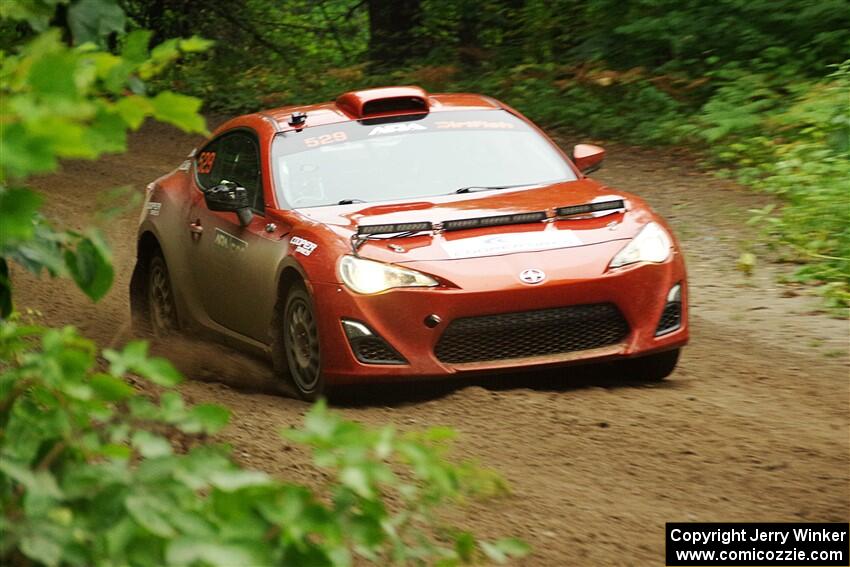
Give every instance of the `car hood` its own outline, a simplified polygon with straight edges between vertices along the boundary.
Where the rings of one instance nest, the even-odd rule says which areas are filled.
[[[468,194],[439,196],[390,202],[304,208],[296,211],[313,222],[320,223],[347,241],[356,233],[358,225],[370,225],[421,222],[440,223],[444,221],[551,210],[560,207],[620,199],[625,201],[627,211],[607,211],[591,217],[575,217],[549,222],[538,222],[432,233],[421,233],[417,236],[387,238],[380,234],[359,247],[360,256],[381,261],[398,263],[449,260],[521,253],[589,245],[632,238],[643,225],[655,217],[640,199],[630,194],[614,190],[589,179],[583,179],[533,188],[484,191]]]

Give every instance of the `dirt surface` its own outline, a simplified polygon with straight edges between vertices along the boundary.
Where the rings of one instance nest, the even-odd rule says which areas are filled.
[[[750,278],[734,267],[742,246],[753,238],[745,223],[748,209],[764,205],[768,199],[702,173],[686,155],[662,154],[606,143],[610,158],[596,178],[646,197],[674,226],[686,252],[691,286],[692,341],[672,378],[662,384],[642,385],[580,369],[486,378],[474,381],[348,389],[332,401],[346,417],[372,424],[393,423],[404,429],[446,424],[460,431],[457,452],[499,470],[511,484],[512,494],[494,501],[474,503],[452,512],[454,519],[484,537],[520,535],[535,547],[523,565],[663,564],[665,521],[848,521],[850,517],[850,393],[847,322],[818,312],[819,300],[803,290],[779,286],[774,282],[786,269],[760,261]],[[202,348],[181,343],[165,347],[192,379],[182,389],[191,401],[216,401],[232,409],[232,422],[223,435],[243,463],[289,479],[313,482],[319,477],[304,453],[278,438],[280,428],[299,423],[308,405],[271,394],[267,367],[217,347]],[[67,227],[86,223],[101,191],[128,184],[139,194],[147,183],[177,165],[198,140],[161,126],[151,126],[132,137],[128,154],[92,162],[67,164],[62,174],[37,180],[36,186],[50,194],[48,214]],[[105,226],[114,251],[117,280],[108,297],[95,306],[67,282],[35,279],[16,271],[17,306],[39,310],[50,325],[73,324],[104,345],[121,344],[129,338],[127,288],[132,266],[138,207]]]

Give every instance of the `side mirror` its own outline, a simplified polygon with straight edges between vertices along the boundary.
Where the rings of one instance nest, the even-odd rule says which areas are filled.
[[[587,144],[577,144],[573,149],[572,159],[580,171],[586,175],[600,169],[606,153],[604,149],[598,146]]]
[[[226,180],[222,180],[220,184],[216,186],[204,191],[204,197],[206,205],[211,211],[226,212],[235,212],[239,219],[241,226],[245,226],[250,223],[253,217],[248,192],[245,188],[238,185],[234,182]]]

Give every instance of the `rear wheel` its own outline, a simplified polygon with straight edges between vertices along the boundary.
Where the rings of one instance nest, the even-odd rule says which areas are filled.
[[[630,379],[652,382],[662,381],[670,375],[676,367],[680,354],[679,348],[672,350],[628,360],[622,362],[622,370],[626,377]]]
[[[321,371],[321,355],[318,330],[311,297],[303,283],[297,281],[290,288],[285,300],[278,307],[274,336],[275,365],[278,375],[287,380],[297,395],[304,400],[313,401],[323,393],[325,386]]]
[[[166,262],[161,253],[158,251],[152,255],[148,266],[147,299],[148,312],[150,329],[155,337],[163,337],[174,334],[179,330],[179,321],[177,315],[176,303]]]

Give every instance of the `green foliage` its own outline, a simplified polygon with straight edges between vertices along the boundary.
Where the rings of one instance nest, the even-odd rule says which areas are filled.
[[[92,42],[104,46],[110,34],[123,32],[125,27],[125,15],[123,10],[113,2],[101,0],[79,0],[70,6],[68,10],[68,24],[75,41],[82,43]]]
[[[326,470],[331,481],[319,492],[237,466],[226,448],[201,442],[227,425],[227,410],[213,405],[188,406],[174,387],[182,377],[165,359],[148,357],[146,343],[133,341],[121,350],[103,351],[109,370],[99,369],[96,346],[71,328],[51,329],[4,320],[0,329],[0,561],[14,563],[24,557],[41,564],[214,565],[351,565],[355,555],[382,564],[454,564],[482,560],[499,562],[528,553],[527,545],[512,539],[491,542],[477,541],[470,533],[440,527],[435,508],[483,486],[503,487],[496,477],[467,463],[456,465],[445,459],[449,435],[443,430],[401,434],[388,427],[375,431],[337,417],[320,403],[307,414],[302,428],[285,431],[286,438],[311,447],[316,467]],[[164,388],[157,393],[140,394],[126,382],[128,372]]]
[[[82,0],[69,7],[69,24],[79,47],[65,45],[58,29],[46,30],[2,58],[0,66],[0,97],[4,101],[0,113],[0,174],[0,272],[5,273],[11,260],[34,272],[70,276],[87,295],[97,301],[109,290],[113,277],[109,250],[96,228],[80,232],[57,230],[37,213],[42,199],[18,182],[28,176],[55,171],[61,158],[93,159],[105,153],[125,151],[127,131],[137,129],[148,116],[192,132],[207,132],[203,118],[198,113],[201,100],[166,91],[150,96],[142,80],[152,77],[184,54],[206,49],[211,43],[197,38],[170,41],[149,49],[150,33],[140,30],[123,36],[120,56],[104,50],[102,38],[123,29],[123,13],[116,4],[99,0]],[[44,17],[39,4],[10,3],[7,13],[26,18],[39,30]],[[0,278],[0,316],[7,316],[12,310],[10,281],[4,276]]]
[[[137,128],[147,116],[196,132],[206,132],[204,125],[196,112],[200,102],[167,92],[151,97],[147,95],[141,79],[151,76],[181,56],[181,46],[197,49],[197,40],[163,44],[148,52],[147,45],[150,35],[143,31],[132,32],[124,40],[124,57],[101,50],[89,42],[73,49],[62,43],[59,30],[51,30],[40,35],[19,49],[18,53],[4,56],[0,73],[4,100],[0,138],[4,151],[0,157],[0,181],[56,170],[58,158],[94,158],[104,153],[126,151],[126,130]],[[128,92],[134,96],[123,97]]]
[[[824,284],[821,289],[829,307],[844,308],[850,305],[850,158],[850,59],[822,80],[789,80],[781,74],[748,75],[740,71],[706,103],[691,124],[680,128],[680,133],[700,137],[710,144],[712,157],[722,165],[730,166],[738,180],[779,196],[784,205],[755,211],[751,223],[760,227],[766,241],[774,246],[785,260],[802,264],[795,277],[796,281]]]

